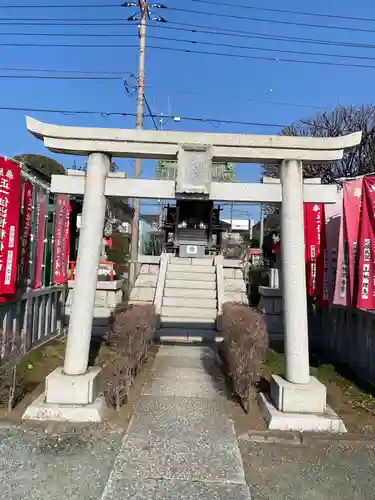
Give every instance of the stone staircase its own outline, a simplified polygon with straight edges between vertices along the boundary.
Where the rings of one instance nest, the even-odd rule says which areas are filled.
[[[161,307],[160,328],[158,336],[161,340],[178,339],[214,341],[217,334],[216,329],[216,323],[218,312],[217,283],[216,268],[213,258],[195,259],[173,257],[167,265],[166,275]]]

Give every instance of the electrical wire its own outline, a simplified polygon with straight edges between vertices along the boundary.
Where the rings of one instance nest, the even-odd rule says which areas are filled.
[[[369,18],[350,16],[335,14],[329,14],[301,11],[297,11],[286,9],[282,9],[258,7],[234,3],[229,4],[226,2],[221,2],[210,0],[190,0],[193,2],[201,4],[208,4],[216,6],[220,6],[267,12],[282,13],[296,15],[304,15],[308,16],[328,18],[332,19],[349,20],[369,22],[375,22],[375,18]],[[14,5],[9,4],[0,6],[3,9],[41,9],[78,8],[82,9],[89,8],[118,8],[122,6],[119,4],[71,4],[65,5],[61,4],[53,5],[55,4],[33,5]],[[172,9],[168,7],[168,11]]]
[[[375,60],[375,57],[352,55],[343,54],[323,53],[312,52],[291,50],[281,49],[277,49],[261,47],[257,47],[242,45],[238,45],[228,44],[213,42],[209,42],[197,40],[177,39],[173,39],[169,37],[162,37],[153,35],[149,35],[148,38],[169,41],[173,40],[174,42],[189,43],[199,45],[205,45],[209,46],[229,48],[250,50],[282,53],[300,55],[322,56],[327,57],[335,57],[349,59]]]
[[[373,49],[375,48],[375,44],[360,43],[347,41],[331,40],[297,37],[293,37],[281,35],[275,35],[259,32],[251,32],[214,27],[206,25],[185,23],[173,22],[168,22],[168,25],[164,24],[150,24],[148,28],[154,28],[168,30],[216,35],[221,35],[238,38],[282,41],[292,43],[298,43],[346,47]],[[87,34],[83,33],[55,33],[8,32],[6,33],[0,33],[0,35],[9,36],[51,36],[74,37],[127,37],[132,35],[121,33],[91,33]],[[78,24],[59,23],[52,26],[58,26],[62,25],[71,27],[92,26],[100,27],[101,26],[119,26],[128,28],[132,28],[131,24],[116,23],[100,24],[96,23]],[[51,26],[51,23],[4,23],[0,22],[0,26],[14,25],[21,26]],[[170,25],[186,26],[184,27],[171,26]]]
[[[331,57],[347,59],[366,60],[375,60],[375,57],[354,55],[301,51],[273,48],[258,47],[243,45],[225,44],[223,43],[184,39],[179,39],[154,35],[149,35],[149,39],[155,39],[159,40],[198,45],[204,45],[214,47],[220,47],[234,49],[252,50],[266,52],[275,52],[283,54],[304,55],[312,56]],[[50,48],[137,48],[139,45],[115,44],[88,44],[76,43],[72,44],[60,43],[28,43],[0,43],[0,47],[27,47]],[[294,61],[296,62],[315,63],[315,61]],[[331,62],[328,64],[336,64],[335,62]],[[362,67],[359,65],[355,65],[355,67]],[[135,34],[131,34],[130,36],[135,36]]]
[[[254,17],[220,13],[211,11],[204,11],[171,7],[167,10],[185,13],[219,17],[239,20],[246,21],[266,22],[267,23],[286,25],[327,29],[350,31],[356,32],[360,32],[375,33],[374,29],[359,28],[339,26],[334,26],[319,24],[313,24],[300,22],[258,18]]]
[[[52,113],[68,115],[99,115],[108,117],[109,116],[122,116],[137,117],[136,113],[118,112],[93,111],[91,110],[65,110],[49,108],[36,108],[20,107],[0,106],[0,110],[5,111],[37,112]],[[265,127],[280,128],[286,127],[285,124],[266,123],[241,121],[235,120],[201,117],[196,117],[182,116],[178,115],[179,120],[194,121],[192,122],[210,123],[215,122],[221,124],[230,124]],[[154,114],[143,114],[144,118],[152,118],[152,116],[156,118],[161,118],[173,120],[176,118],[176,115],[163,115],[152,113]]]
[[[334,19],[349,20],[371,22],[375,22],[375,18],[367,18],[359,17],[347,16],[332,14],[317,13],[311,12],[301,11],[297,11],[285,9],[277,9],[273,8],[257,7],[241,4],[228,4],[228,3],[209,0],[190,0],[194,2],[201,4],[209,4],[217,6],[224,6],[232,8],[240,8],[249,10],[253,10],[267,12],[283,13],[297,15],[302,15]]]
[[[351,67],[369,69],[375,69],[375,65],[370,65],[334,62],[332,61],[317,61],[297,59],[291,59],[275,57],[269,57],[255,56],[244,54],[228,54],[217,52],[213,52],[198,50],[194,50],[171,47],[164,47],[148,45],[148,49],[168,51],[173,51],[183,53],[197,54],[221,57],[239,58],[243,59],[260,60],[274,62],[301,64],[305,64],[320,65],[336,67]]]
[[[92,70],[68,69],[44,68],[28,68],[0,67],[0,71],[14,71],[37,72],[60,73],[65,73],[96,74],[100,74],[123,75],[130,75],[131,77],[135,77],[135,74],[133,72],[123,71],[114,71],[100,70],[96,71]]]

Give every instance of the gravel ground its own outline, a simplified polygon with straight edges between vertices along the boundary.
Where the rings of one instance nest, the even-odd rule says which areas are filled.
[[[365,445],[332,443],[323,445],[317,442],[313,445],[265,444],[242,442],[240,446],[242,454],[246,478],[253,500],[369,500],[375,498],[375,448]]]
[[[32,428],[25,426],[0,430],[0,500],[97,500],[101,498],[104,489],[120,446],[124,430],[118,428],[104,426],[76,427],[70,427],[59,425],[52,429]]]

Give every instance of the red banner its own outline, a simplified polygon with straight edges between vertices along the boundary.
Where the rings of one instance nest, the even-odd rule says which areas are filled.
[[[348,280],[347,293],[348,294],[347,305],[350,306],[355,303],[354,296],[354,288],[356,280],[354,271],[358,269],[358,246],[359,230],[361,214],[361,198],[363,178],[350,181],[344,183],[343,190],[343,203],[345,223],[344,243],[345,247],[344,253],[347,259]]]
[[[319,277],[317,284],[317,295],[318,304],[322,307],[328,307],[329,303],[329,261],[327,243],[326,224],[325,211],[325,207],[323,203],[321,206],[321,227],[320,246],[319,255],[317,261],[317,276],[322,278],[321,281]]]
[[[30,249],[32,226],[33,200],[33,185],[31,181],[26,181],[23,183],[22,192],[23,216],[23,220],[21,234],[21,277],[26,284],[29,278],[30,264],[31,255],[30,254]]]
[[[35,209],[34,214],[33,257],[33,273],[31,285],[34,288],[40,288],[42,285],[44,259],[45,239],[46,216],[47,200],[47,192],[41,187],[37,187],[36,192]]]
[[[323,205],[321,204],[304,203],[305,245],[305,258],[306,272],[307,292],[309,296],[316,297],[320,289],[323,285],[324,277],[324,251],[322,251],[322,227],[325,223]]]
[[[375,249],[375,176],[364,177],[362,188],[362,213],[359,236],[359,255],[358,278],[357,307],[371,310],[375,309],[375,275],[374,271]]]
[[[69,239],[69,221],[70,205],[68,195],[58,195],[56,198],[56,210],[55,217],[54,240],[53,269],[53,284],[63,284],[67,282],[68,274]]]
[[[0,295],[11,296],[16,292],[17,270],[19,246],[19,228],[21,188],[21,177],[20,166],[16,163],[10,160],[4,158],[0,158]],[[7,300],[7,297],[2,297],[2,301]]]

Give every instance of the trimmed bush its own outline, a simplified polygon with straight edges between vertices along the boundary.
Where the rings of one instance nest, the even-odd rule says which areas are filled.
[[[112,377],[106,388],[105,393],[107,402],[118,410],[121,406],[127,402],[130,390],[140,366],[147,359],[148,353],[148,349],[152,341],[156,326],[156,316],[153,304],[132,304],[118,307],[113,320],[112,328],[108,335],[108,343],[115,352],[113,363],[113,372]]]
[[[259,380],[259,375],[260,367],[265,358],[268,345],[268,337],[267,328],[262,315],[256,310],[243,303],[228,302],[223,305],[223,339],[222,352],[227,366],[228,374],[231,379],[234,391],[240,399],[245,411],[249,410],[250,397],[253,387]]]

